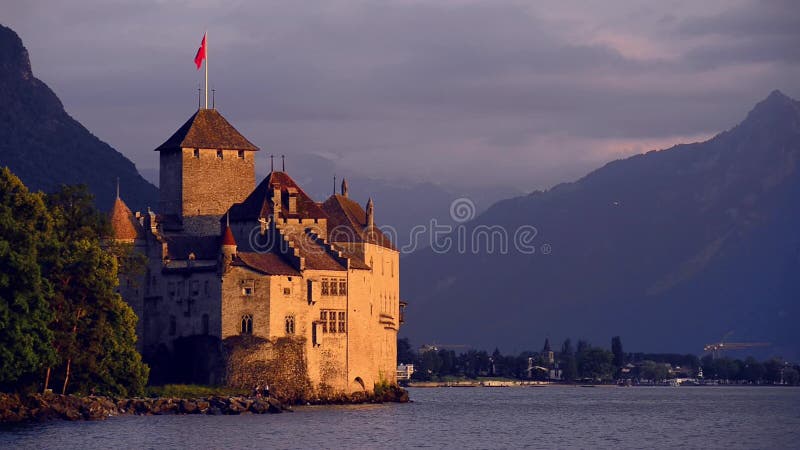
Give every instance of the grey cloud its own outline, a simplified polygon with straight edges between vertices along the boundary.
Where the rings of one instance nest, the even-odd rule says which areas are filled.
[[[793,96],[800,93],[797,30],[787,27],[796,13],[785,10],[787,3],[748,4],[738,9],[702,4],[695,9],[633,3],[576,7],[557,2],[538,4],[538,12],[525,2],[359,2],[355,1],[234,3],[89,1],[58,4],[18,0],[7,9],[8,25],[20,32],[32,55],[35,74],[51,85],[77,119],[146,169],[158,165],[153,150],[189,116],[197,104],[196,86],[201,77],[191,64],[205,24],[209,24],[211,81],[217,92],[217,106],[241,131],[269,153],[327,153],[351,169],[395,179],[435,177],[438,181],[509,183],[524,189],[540,188],[616,156],[595,150],[611,141],[675,139],[713,133],[733,125],[758,100],[776,87]],[[639,39],[677,52],[638,59],[604,41],[592,40],[593,33],[621,33],[622,39]],[[557,9],[560,19],[540,13]]]

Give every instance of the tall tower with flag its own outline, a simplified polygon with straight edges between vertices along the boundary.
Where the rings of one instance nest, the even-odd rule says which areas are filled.
[[[160,193],[159,210],[164,218],[163,225],[168,230],[181,231],[196,235],[216,235],[220,233],[219,220],[231,204],[243,201],[255,186],[255,153],[259,149],[230,124],[217,110],[208,108],[208,54],[207,35],[204,36],[194,60],[199,70],[205,62],[206,94],[205,107],[199,108],[169,139],[155,149],[160,153]]]

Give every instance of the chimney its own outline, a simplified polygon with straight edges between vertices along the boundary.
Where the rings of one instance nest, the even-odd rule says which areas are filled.
[[[288,204],[289,214],[293,214],[297,213],[297,202],[298,192],[296,188],[290,187],[287,188],[288,198]]]
[[[277,185],[273,185],[273,193],[272,197],[273,207],[273,212],[276,219],[280,215],[282,207],[282,196],[280,186],[276,184]]]

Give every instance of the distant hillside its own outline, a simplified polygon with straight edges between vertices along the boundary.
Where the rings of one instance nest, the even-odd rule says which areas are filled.
[[[607,345],[611,336],[621,334],[628,350],[701,352],[703,344],[718,341],[731,330],[729,341],[765,341],[773,344],[768,353],[800,357],[800,111],[800,103],[776,91],[758,104],[741,124],[705,142],[678,146],[610,163],[578,181],[560,185],[548,191],[499,202],[468,224],[468,231],[479,225],[499,225],[512,232],[521,225],[533,225],[540,231],[533,242],[552,246],[552,254],[488,254],[484,251],[471,254],[421,252],[404,259],[401,294],[410,304],[403,333],[415,343],[442,342],[506,349],[538,348],[545,334],[558,341],[568,336],[589,338],[593,343]]]
[[[337,192],[343,176],[347,179],[351,197],[364,207],[369,197],[373,198],[375,205],[376,223],[383,227],[391,226],[396,231],[398,248],[411,249],[407,246],[411,240],[411,230],[418,225],[428,225],[433,218],[440,224],[452,224],[450,216],[450,204],[458,198],[465,197],[473,201],[479,213],[498,200],[520,194],[520,191],[509,188],[480,186],[468,188],[409,181],[395,182],[372,178],[354,172],[344,173],[336,168],[335,162],[324,157],[312,154],[297,154],[287,159],[289,173],[315,200],[320,201],[330,196],[333,190],[333,174],[337,174]],[[428,246],[428,242],[418,242],[420,247]]]
[[[95,195],[98,206],[102,209],[109,209],[115,196],[116,177],[119,177],[125,201],[132,209],[143,210],[148,206],[157,207],[157,188],[140,176],[133,163],[110,146],[97,138],[78,122],[68,115],[59,99],[47,85],[33,76],[27,51],[16,33],[9,28],[0,25],[0,132],[0,165],[9,167],[30,189],[50,191],[62,184],[86,183]]]

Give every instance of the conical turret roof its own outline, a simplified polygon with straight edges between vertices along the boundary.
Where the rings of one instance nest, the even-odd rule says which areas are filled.
[[[133,240],[143,238],[143,230],[131,211],[120,197],[117,197],[112,207],[110,214],[110,220],[114,239],[121,240]]]

